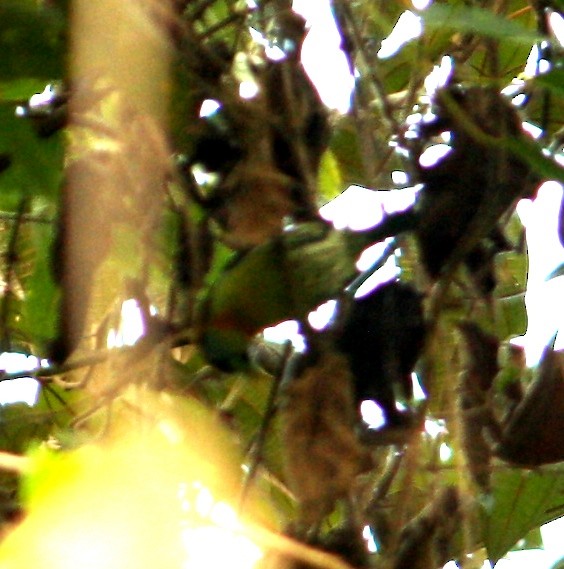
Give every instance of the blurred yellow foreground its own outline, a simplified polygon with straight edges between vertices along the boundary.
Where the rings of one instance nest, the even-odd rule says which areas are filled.
[[[38,567],[45,569],[197,569],[227,567],[231,569],[252,569],[263,556],[262,548],[252,539],[235,509],[241,491],[240,460],[228,433],[208,410],[195,401],[180,400],[163,394],[136,393],[118,413],[117,426],[97,444],[90,443],[74,451],[53,451],[39,448],[31,457],[29,474],[25,477],[23,493],[27,516],[5,539],[0,547],[0,567],[14,569]],[[252,516],[252,498],[248,512]]]

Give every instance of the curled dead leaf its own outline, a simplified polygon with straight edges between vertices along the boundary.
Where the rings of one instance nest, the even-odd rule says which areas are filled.
[[[348,496],[357,475],[371,466],[371,461],[367,451],[359,444],[354,429],[356,414],[353,402],[352,379],[346,358],[338,353],[325,352],[311,358],[307,355],[300,357],[298,373],[287,382],[281,406],[282,435],[286,456],[286,467],[287,483],[300,504],[300,520],[307,528],[318,523],[333,510],[337,501]]]

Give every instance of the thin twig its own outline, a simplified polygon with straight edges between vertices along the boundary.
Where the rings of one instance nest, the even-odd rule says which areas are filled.
[[[204,0],[199,3],[194,7],[190,6],[191,11],[188,15],[190,20],[195,21],[200,19],[209,8],[215,4],[217,0]],[[194,4],[193,2],[190,4]]]
[[[214,25],[207,29],[204,33],[199,36],[200,41],[206,38],[212,37],[216,33],[231,24],[240,21],[242,21],[251,13],[250,10],[241,11],[235,12],[222,21]]]
[[[47,225],[55,223],[53,219],[48,217],[37,215],[24,213],[14,212],[0,212],[0,221],[3,222],[36,223],[47,224]]]
[[[286,344],[283,356],[283,364],[280,368],[279,372],[274,376],[272,384],[266,404],[264,415],[258,432],[250,446],[249,452],[251,461],[242,492],[239,507],[242,510],[246,498],[257,473],[258,467],[262,459],[262,452],[268,431],[276,412],[276,402],[282,378],[284,377],[290,357],[292,353],[292,344],[288,341]]]
[[[370,278],[371,278],[376,271],[383,267],[388,260],[394,253],[398,246],[396,239],[387,244],[379,258],[366,270],[364,271],[349,284],[346,288],[346,293],[352,296],[354,296],[360,287]]]

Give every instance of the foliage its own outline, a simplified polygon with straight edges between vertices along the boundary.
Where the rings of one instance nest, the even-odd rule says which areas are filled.
[[[101,1],[19,1],[0,3],[0,276],[0,339],[2,351],[33,354],[46,364],[33,372],[41,388],[36,405],[4,405],[0,410],[0,511],[7,536],[0,546],[0,567],[30,566],[54,546],[57,567],[80,563],[82,517],[92,523],[90,539],[104,541],[108,532],[129,532],[131,541],[95,562],[104,566],[201,566],[177,544],[186,523],[219,525],[211,505],[189,519],[190,501],[202,505],[202,494],[176,500],[177,490],[198,483],[239,511],[263,557],[251,556],[246,566],[434,568],[453,560],[466,567],[487,556],[494,563],[544,523],[564,515],[563,447],[564,395],[563,354],[548,346],[537,369],[526,369],[521,351],[508,342],[526,330],[527,253],[515,207],[519,199],[534,199],[543,180],[564,180],[561,166],[564,90],[562,49],[550,24],[562,11],[561,2],[482,2],[438,1],[419,13],[423,33],[386,58],[378,57],[379,43],[388,37],[407,3],[332,0],[331,4],[346,60],[356,76],[350,111],[343,116],[327,109],[301,64],[300,53],[307,29],[287,0]],[[404,171],[410,187],[420,185],[414,205],[363,231],[337,230],[319,216],[319,208],[354,183],[388,196],[405,190],[392,182],[392,171]],[[366,278],[355,263],[368,246],[387,243],[380,265],[393,255],[399,276],[357,300],[354,295]],[[264,340],[263,329],[296,318],[305,346],[303,353]],[[334,318],[323,331],[313,330],[306,316],[327,300],[336,300]],[[359,404],[367,398],[382,407],[384,425],[369,428],[362,420]],[[136,302],[141,338],[126,342],[125,300]],[[449,153],[429,166],[419,160],[426,150],[448,139]],[[361,534],[368,526],[379,551],[370,554]],[[432,89],[429,77],[451,65],[452,72]],[[211,557],[227,538],[224,533],[205,544]],[[531,47],[537,47],[537,69],[524,74]],[[425,391],[425,400],[414,400],[413,371]],[[540,129],[534,140],[522,127],[523,119]],[[564,201],[558,233],[564,242]],[[23,376],[4,373],[1,382]]]

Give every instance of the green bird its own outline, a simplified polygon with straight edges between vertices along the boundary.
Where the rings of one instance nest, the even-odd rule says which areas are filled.
[[[304,319],[308,313],[327,300],[337,297],[358,274],[356,262],[361,252],[368,246],[387,237],[413,228],[414,214],[409,211],[389,216],[378,226],[366,231],[335,230],[329,223],[321,221],[307,222],[295,225],[269,241],[254,248],[227,267],[206,292],[199,306],[198,342],[203,353],[208,361],[220,369],[229,372],[248,368],[247,348],[251,338],[265,328],[287,320]]]

